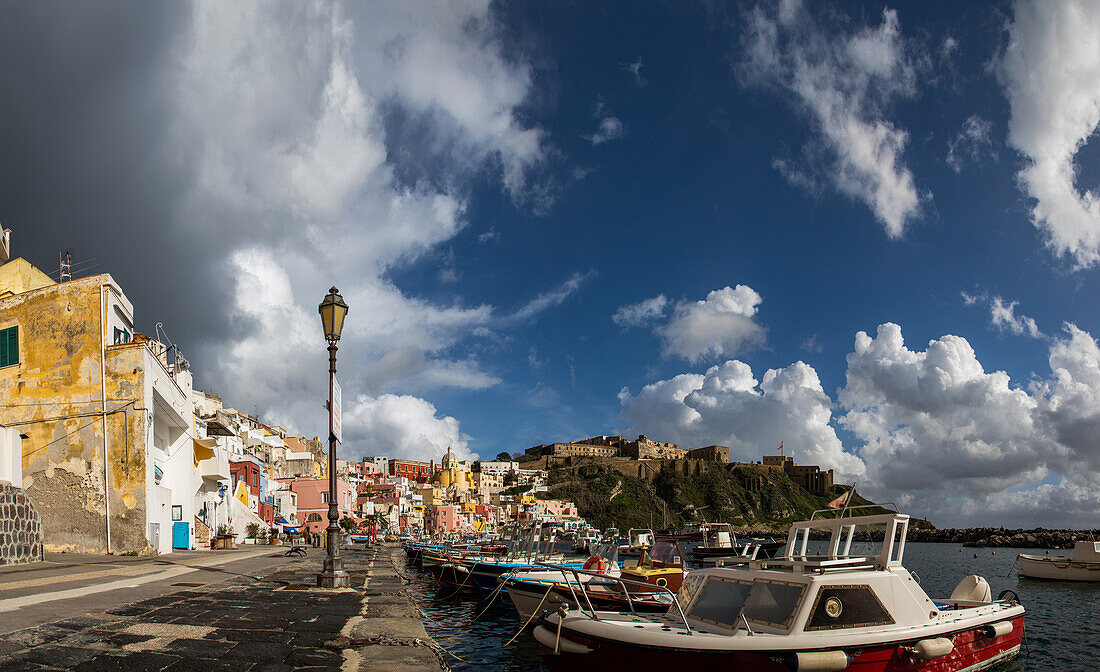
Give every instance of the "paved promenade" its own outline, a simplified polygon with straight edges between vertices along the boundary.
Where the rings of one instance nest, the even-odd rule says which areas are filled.
[[[279,547],[248,549],[232,554],[208,552],[152,561],[74,558],[0,573],[0,670],[74,670],[81,672],[116,670],[206,671],[381,670],[445,670],[412,605],[403,594],[403,584],[393,567],[391,555],[403,553],[395,546],[341,551],[354,587],[342,590],[323,590],[313,587],[323,551],[313,548],[306,559],[283,558]],[[117,595],[137,589],[156,593],[133,601],[120,602]],[[64,608],[63,618],[43,620],[40,615]],[[24,611],[40,618],[22,619]]]

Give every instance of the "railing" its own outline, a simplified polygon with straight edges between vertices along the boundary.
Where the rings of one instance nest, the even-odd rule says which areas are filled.
[[[592,604],[591,600],[585,587],[586,582],[580,581],[580,574],[603,579],[607,582],[611,582],[619,585],[630,609],[631,615],[638,616],[634,607],[634,598],[627,588],[627,584],[648,588],[646,592],[660,592],[668,595],[671,600],[670,607],[674,604],[680,616],[686,631],[690,635],[694,635],[675,593],[665,587],[636,580],[610,576],[606,574],[541,562],[534,563],[561,572],[565,583],[579,609],[586,611],[573,587],[568,575],[571,574],[576,581],[592,619],[600,620],[597,611]]]
[[[862,509],[884,509],[891,506],[895,514],[900,512],[896,504],[892,502],[886,502],[888,503],[851,506],[844,509],[835,509],[831,508],[815,510],[811,515],[810,521],[816,520],[832,520],[840,518],[855,517],[851,512]],[[834,513],[839,515],[829,518],[822,517],[818,519],[818,514],[823,514],[825,513]],[[880,514],[867,514],[870,515],[882,515]]]

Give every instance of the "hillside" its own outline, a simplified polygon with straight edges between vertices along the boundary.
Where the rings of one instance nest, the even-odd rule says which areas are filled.
[[[757,531],[784,531],[791,522],[808,518],[813,511],[822,508],[846,490],[846,486],[837,486],[826,496],[816,496],[799,487],[784,474],[750,467],[717,468],[700,475],[687,476],[667,470],[661,471],[651,484],[639,478],[621,474],[606,464],[592,463],[558,468],[551,469],[548,491],[540,497],[567,499],[576,502],[580,515],[600,529],[615,526],[624,531],[632,527],[679,530],[687,521],[729,522],[741,529]],[[871,503],[856,495],[854,504]],[[617,489],[621,492],[610,499]]]

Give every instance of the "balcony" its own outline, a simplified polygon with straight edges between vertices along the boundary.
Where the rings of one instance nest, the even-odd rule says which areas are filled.
[[[229,480],[231,476],[227,451],[216,443],[216,439],[194,439],[194,445],[196,469],[203,479],[214,481]]]

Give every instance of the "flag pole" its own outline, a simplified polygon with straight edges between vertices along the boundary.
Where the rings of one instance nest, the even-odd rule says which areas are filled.
[[[840,517],[843,518],[845,514],[848,509],[855,492],[855,490],[857,483],[853,483],[853,484],[848,492],[848,495],[845,500],[844,507],[841,512]]]

